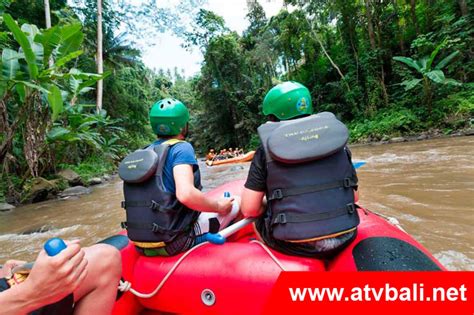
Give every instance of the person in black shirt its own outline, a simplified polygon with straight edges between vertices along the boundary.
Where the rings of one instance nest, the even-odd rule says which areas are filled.
[[[271,177],[273,181],[281,180],[282,184],[292,181],[298,183],[298,179],[285,180],[280,177],[293,176],[296,167],[307,168],[309,172],[297,171],[304,176],[301,180],[311,183],[312,178],[324,177],[327,170],[318,174],[313,170],[318,169],[318,161],[306,163],[288,165],[275,161],[268,161],[269,154],[263,144],[258,148],[252,161],[241,199],[241,210],[245,217],[258,217],[255,225],[258,236],[269,246],[286,254],[320,258],[328,258],[337,253],[354,239],[356,235],[356,228],[359,221],[353,201],[354,195],[352,187],[356,187],[357,179],[352,164],[349,150],[344,143],[338,153],[339,159],[335,165],[335,169],[346,169],[345,176],[351,176],[355,184],[348,188],[337,188],[327,192],[307,192],[294,196],[272,199],[272,192],[268,187],[274,184],[269,181],[269,171],[272,171]],[[308,118],[312,113],[312,107],[310,94],[306,87],[296,82],[286,82],[276,86],[267,93],[263,105],[263,112],[272,122],[259,126],[259,134],[262,140],[261,128],[278,121]],[[325,203],[325,197],[321,194],[333,194],[339,200],[353,207],[343,214],[339,209],[335,210]],[[291,204],[302,206],[308,213],[301,215],[298,209],[297,214],[278,212],[278,208],[291,209],[291,205],[285,205],[292,197]],[[320,216],[328,216],[327,213],[317,213],[311,209],[315,209],[319,206],[332,210],[331,219],[323,220]],[[293,222],[277,222],[278,216],[285,215],[289,218],[298,218]],[[279,171],[287,169],[291,170],[286,175]],[[289,151],[297,148],[296,143],[294,147],[284,148]],[[313,218],[314,220],[301,220],[302,217],[307,218]],[[337,170],[328,172],[338,174]],[[327,163],[332,164],[328,157]],[[338,210],[341,215],[337,217]],[[278,231],[277,227],[284,232]]]

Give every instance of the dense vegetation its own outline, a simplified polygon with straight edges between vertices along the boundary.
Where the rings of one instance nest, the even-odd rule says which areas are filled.
[[[473,1],[409,0],[335,0],[287,0],[279,14],[268,20],[258,1],[247,1],[249,26],[241,35],[228,29],[222,17],[198,7],[205,0],[182,0],[175,12],[153,8],[153,1],[145,1],[137,8],[123,2],[103,1],[103,41],[104,75],[96,75],[97,27],[97,0],[70,1],[50,0],[53,28],[45,27],[43,0],[2,0],[0,4],[2,23],[0,27],[0,46],[2,50],[0,88],[0,200],[18,201],[25,197],[21,192],[37,177],[54,178],[59,169],[71,168],[86,178],[112,171],[123,155],[153,139],[147,120],[148,108],[159,98],[170,96],[180,99],[191,108],[191,139],[200,152],[219,147],[254,147],[259,143],[254,130],[265,120],[261,113],[261,104],[266,91],[276,83],[287,80],[297,80],[310,88],[316,111],[332,111],[350,126],[353,141],[376,140],[435,129],[445,133],[472,127],[474,110],[474,42]],[[150,41],[153,35],[164,30],[172,31],[184,40],[186,47],[200,50],[204,57],[200,73],[192,78],[185,78],[178,69],[166,72],[149,70],[140,60],[139,40]],[[96,110],[96,82],[104,79],[103,110]],[[179,24],[181,13],[194,18],[192,25]]]

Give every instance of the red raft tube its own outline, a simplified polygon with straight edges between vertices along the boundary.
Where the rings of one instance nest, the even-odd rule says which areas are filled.
[[[328,263],[316,259],[286,255],[273,250],[257,241],[252,225],[247,226],[229,238],[225,244],[219,245],[204,243],[194,247],[189,251],[173,257],[146,257],[139,254],[124,233],[109,238],[103,241],[120,249],[122,257],[123,271],[121,287],[125,292],[116,300],[113,315],[153,314],[260,314],[279,275],[283,271],[323,272],[340,271],[439,271],[446,270],[429,252],[399,227],[389,222],[375,213],[359,208],[360,223],[357,238],[334,259]],[[233,195],[240,195],[244,181],[236,181],[221,186],[207,193],[218,198],[228,191]]]

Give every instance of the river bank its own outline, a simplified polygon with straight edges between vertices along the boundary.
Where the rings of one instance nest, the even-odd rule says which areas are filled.
[[[111,177],[116,173],[116,165],[98,165],[96,161],[94,164],[83,163],[75,167],[62,170],[46,179],[39,177],[26,184],[21,198],[13,196],[8,196],[2,201],[0,197],[0,211],[11,211],[17,206],[31,203],[35,203],[51,199],[60,198],[74,198],[80,195],[90,193],[90,186],[98,185],[109,181]],[[458,137],[474,136],[474,128],[463,129],[457,130],[449,134],[445,134],[441,129],[433,129],[414,134],[410,134],[399,136],[384,136],[379,139],[370,137],[359,140],[350,144],[351,147],[370,146],[376,146],[397,143],[409,142]]]
[[[375,145],[380,145],[394,143],[408,142],[447,138],[469,136],[474,136],[474,128],[466,128],[464,129],[456,130],[451,132],[447,134],[440,129],[432,129],[418,133],[411,133],[399,135],[386,135],[379,137],[369,137],[360,139],[349,144],[352,146]]]

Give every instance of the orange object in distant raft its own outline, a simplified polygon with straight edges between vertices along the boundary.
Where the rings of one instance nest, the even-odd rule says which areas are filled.
[[[206,163],[209,166],[213,166],[227,164],[232,164],[237,163],[248,162],[252,160],[255,154],[255,151],[249,151],[249,152],[241,156],[226,159],[218,160],[207,160]]]

